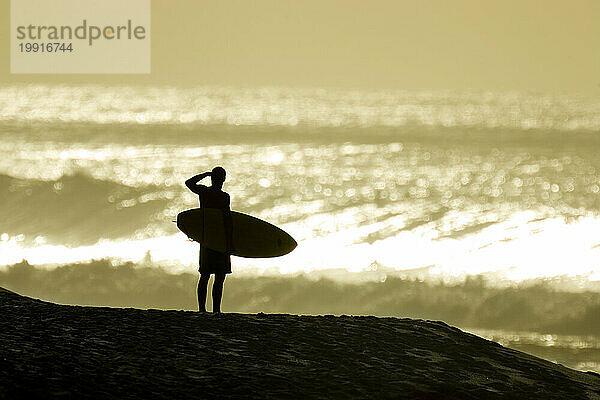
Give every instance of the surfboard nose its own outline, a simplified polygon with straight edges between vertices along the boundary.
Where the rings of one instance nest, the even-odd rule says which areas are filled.
[[[285,234],[287,235],[282,239],[281,237],[277,239],[277,249],[281,252],[282,256],[283,254],[287,254],[294,250],[297,246],[297,243],[294,238],[289,235]]]
[[[289,239],[290,243],[288,244],[289,252],[293,251],[297,246],[298,244],[294,238],[290,236],[289,235]]]

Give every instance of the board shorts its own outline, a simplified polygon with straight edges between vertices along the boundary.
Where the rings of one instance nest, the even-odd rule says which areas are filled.
[[[231,263],[231,257],[227,254],[223,253],[201,246],[200,245],[199,260],[199,270],[200,274],[232,274]]]

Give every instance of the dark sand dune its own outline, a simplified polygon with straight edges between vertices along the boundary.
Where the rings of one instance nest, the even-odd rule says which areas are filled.
[[[578,372],[499,345],[439,322],[396,318],[229,314],[218,315],[189,312],[70,306],[58,305],[27,298],[0,288],[0,398],[117,398],[121,399],[250,398],[403,398],[450,399],[600,399],[600,375]]]

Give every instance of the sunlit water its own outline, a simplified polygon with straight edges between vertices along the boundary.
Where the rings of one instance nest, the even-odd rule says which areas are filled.
[[[577,277],[582,283],[600,281],[600,174],[600,157],[595,150],[600,132],[600,101],[564,96],[541,96],[512,93],[345,92],[320,90],[199,88],[195,89],[110,87],[14,86],[0,88],[0,183],[3,193],[0,233],[0,264],[7,265],[26,259],[32,264],[49,265],[106,257],[135,261],[147,256],[176,271],[193,269],[197,261],[197,246],[178,233],[172,221],[179,211],[196,206],[198,198],[183,187],[184,179],[220,164],[229,171],[225,188],[232,196],[232,209],[256,215],[282,227],[296,238],[300,246],[288,256],[269,260],[234,258],[235,273],[287,273],[340,269],[352,272],[381,270],[398,271],[422,268],[427,276],[453,280],[469,274],[487,274],[496,282],[560,276]]]
[[[550,361],[556,362],[572,368],[584,371],[593,371],[600,372],[600,339],[595,336],[585,336],[559,335],[546,333],[526,332],[511,332],[487,330],[480,330],[474,329],[471,333],[499,343],[502,345],[540,357]]]
[[[172,222],[179,211],[197,206],[199,199],[182,185],[188,177],[222,164],[229,174],[224,188],[232,195],[232,209],[254,215],[281,226],[298,240],[298,248],[288,256],[272,259],[233,258],[234,273],[239,275],[308,273],[343,280],[371,279],[384,280],[391,274],[428,280],[457,281],[474,274],[484,275],[490,284],[503,285],[548,278],[564,283],[564,290],[598,290],[600,283],[600,100],[573,96],[477,92],[371,92],[264,88],[260,89],[63,86],[0,86],[0,267],[24,260],[44,268],[106,257],[117,263],[126,260],[164,267],[175,273],[197,269],[198,245],[185,239]],[[600,371],[597,339],[540,334],[477,331],[481,336],[576,368]]]

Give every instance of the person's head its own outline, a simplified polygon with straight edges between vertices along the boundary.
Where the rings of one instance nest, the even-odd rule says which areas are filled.
[[[226,177],[226,173],[225,169],[219,166],[216,167],[211,170],[211,176],[212,186],[220,188],[222,187]]]

